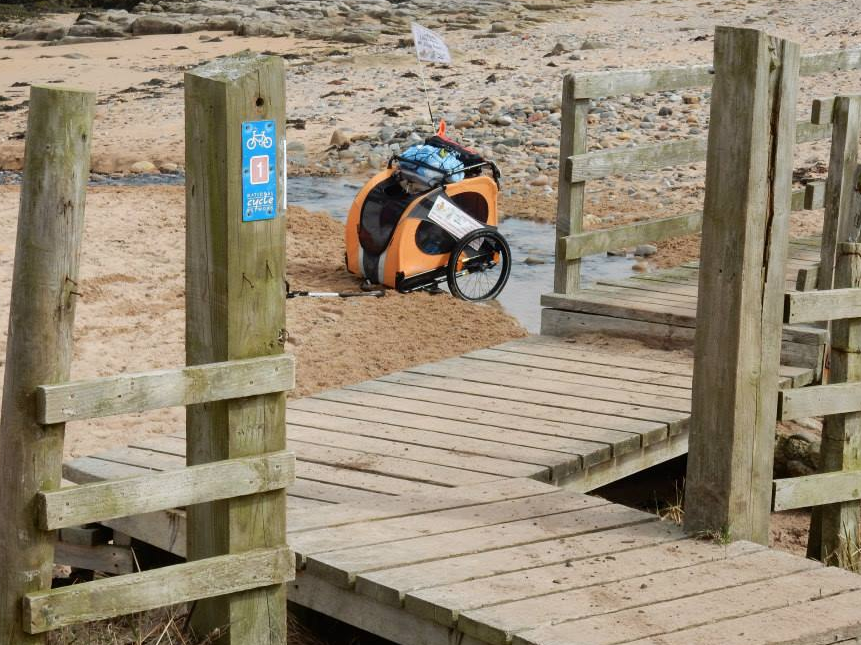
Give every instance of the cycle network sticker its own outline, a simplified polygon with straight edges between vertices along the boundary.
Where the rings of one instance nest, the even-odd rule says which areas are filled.
[[[243,184],[242,196],[243,204],[242,221],[247,222],[272,219],[276,217],[277,203],[277,171],[275,133],[275,124],[273,120],[242,122],[242,162]]]

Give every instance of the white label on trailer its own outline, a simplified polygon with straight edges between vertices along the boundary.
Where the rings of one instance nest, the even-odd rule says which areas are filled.
[[[459,240],[474,230],[484,228],[484,224],[473,218],[467,213],[449,201],[440,196],[436,200],[427,217],[454,237]],[[482,243],[479,238],[470,244],[477,250]]]

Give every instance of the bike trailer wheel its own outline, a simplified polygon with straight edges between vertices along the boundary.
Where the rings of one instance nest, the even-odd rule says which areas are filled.
[[[483,228],[471,232],[458,241],[451,253],[446,274],[449,290],[456,297],[469,301],[481,301],[495,298],[503,289],[509,277],[511,268],[511,253],[508,243],[498,231],[488,228]]]

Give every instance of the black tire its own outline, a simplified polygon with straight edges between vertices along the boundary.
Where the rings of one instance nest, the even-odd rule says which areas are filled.
[[[495,298],[503,289],[509,277],[511,268],[511,252],[508,244],[502,235],[494,229],[482,228],[471,232],[458,241],[451,253],[446,273],[449,290],[454,296],[467,301],[481,301]]]

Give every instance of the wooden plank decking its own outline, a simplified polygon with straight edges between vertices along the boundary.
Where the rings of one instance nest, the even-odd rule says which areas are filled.
[[[856,608],[861,596],[861,576],[742,541],[728,545],[686,537],[677,526],[658,520],[655,516],[570,491],[530,482],[528,496],[488,503],[487,491],[513,483],[509,481],[459,489],[447,506],[439,499],[402,499],[387,509],[345,506],[293,512],[289,540],[298,554],[300,571],[289,592],[291,600],[405,645],[445,643],[508,645],[608,645],[612,644],[745,645],[772,643],[831,644],[861,635],[861,615]],[[484,497],[479,504],[466,503],[473,487]]]

